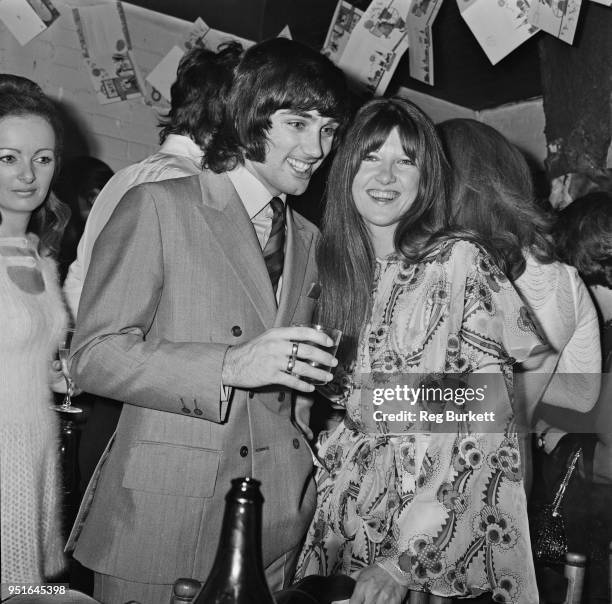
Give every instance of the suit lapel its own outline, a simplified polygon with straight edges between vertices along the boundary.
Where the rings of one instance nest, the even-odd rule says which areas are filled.
[[[206,222],[219,244],[219,248],[226,257],[261,319],[267,329],[273,325],[276,313],[276,303],[273,291],[258,240],[249,217],[232,184],[226,176],[204,171],[200,177],[203,204],[201,210]]]
[[[274,325],[279,326],[287,325],[293,316],[301,293],[308,260],[310,247],[312,243],[312,233],[306,231],[294,221],[291,208],[287,207],[287,241],[283,273],[281,297]]]

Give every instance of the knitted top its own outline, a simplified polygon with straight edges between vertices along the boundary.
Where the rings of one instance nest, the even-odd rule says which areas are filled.
[[[38,583],[60,572],[64,564],[60,521],[61,505],[58,460],[58,417],[49,407],[52,399],[49,383],[51,363],[66,322],[66,314],[59,289],[55,267],[50,259],[41,257],[37,252],[38,238],[32,234],[21,238],[0,238],[0,399],[1,529],[2,583]]]

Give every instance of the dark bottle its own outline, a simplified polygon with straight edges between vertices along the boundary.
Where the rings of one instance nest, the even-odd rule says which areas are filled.
[[[260,491],[260,482],[251,477],[232,479],[232,486],[225,498],[226,502],[222,528],[215,560],[209,576],[194,604],[275,604],[266,581],[263,565],[261,543],[261,526],[263,498]]]

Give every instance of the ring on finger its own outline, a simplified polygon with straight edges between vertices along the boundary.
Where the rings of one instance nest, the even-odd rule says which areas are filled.
[[[298,342],[292,342],[292,347],[291,356],[294,360],[295,363],[295,358],[297,357],[299,344]]]
[[[289,357],[286,369],[287,374],[292,374],[294,366],[295,366],[295,358],[293,355]]]

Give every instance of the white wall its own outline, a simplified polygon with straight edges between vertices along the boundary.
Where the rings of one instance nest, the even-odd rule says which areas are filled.
[[[482,111],[476,111],[402,87],[400,95],[412,101],[429,115],[436,123],[456,117],[477,119],[497,129],[542,167],[546,154],[546,144],[544,132],[545,120],[542,99],[538,98],[526,101],[504,105],[496,108]]]

